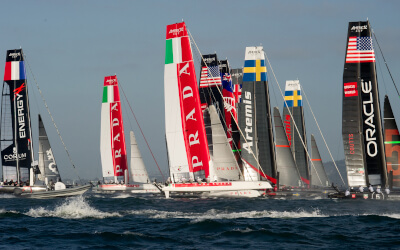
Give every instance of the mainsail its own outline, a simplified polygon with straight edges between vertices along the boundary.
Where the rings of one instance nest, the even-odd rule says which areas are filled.
[[[387,165],[387,169],[388,173],[393,172],[393,186],[400,187],[400,137],[399,132],[391,106],[388,96],[385,96],[384,105],[384,139]]]
[[[30,170],[33,159],[33,155],[32,138],[28,94],[27,86],[23,53],[22,49],[7,50],[2,96],[1,117],[1,151],[3,174],[3,180],[23,181],[24,182],[30,180]]]
[[[349,186],[357,186],[361,185],[365,186],[369,183],[373,185],[387,185],[387,179],[385,155],[384,150],[378,89],[375,64],[375,55],[372,40],[369,21],[349,22],[346,54],[343,77],[343,99],[342,122],[342,133]]]
[[[102,100],[101,119],[101,135],[100,146],[103,178],[116,181],[128,180],[128,170],[125,140],[123,125],[121,106],[117,77],[115,76],[106,76],[104,79],[103,96]]]
[[[133,131],[130,131],[131,154],[131,156],[130,165],[133,182],[140,183],[149,183],[149,177],[144,163],[134,134]]]
[[[214,153],[212,158],[215,170],[215,174],[219,179],[232,180],[241,180],[241,173],[239,172],[239,168],[232,151],[223,127],[220,120],[215,106],[211,104],[208,108],[210,112],[213,142],[213,147]]]
[[[40,115],[38,115],[39,131],[39,148],[38,153],[39,155],[38,164],[41,174],[37,177],[44,182],[46,177],[48,182],[53,181],[51,182],[55,183],[61,180],[60,174],[53,153],[42,119]]]
[[[242,101],[239,105],[238,120],[239,118],[239,126],[243,132],[243,136],[241,136],[242,156],[245,180],[260,180],[260,178],[269,179],[271,182],[276,183],[276,172],[275,155],[273,143],[272,118],[270,108],[268,84],[267,83],[267,75],[263,47],[247,47],[245,57],[242,92]]]
[[[302,186],[301,183],[302,183],[299,172],[296,165],[287,137],[285,133],[279,109],[276,106],[274,109],[274,116],[275,136],[276,158],[277,172],[279,172],[279,184],[287,186]]]
[[[190,43],[185,22],[173,24],[167,26],[166,35],[166,47],[165,64],[164,81],[165,103],[165,115],[166,137],[169,162],[170,172],[171,177],[174,182],[178,182],[182,177],[187,178],[205,178],[210,176],[210,169],[212,169],[204,126],[203,115],[200,105],[200,101]]]
[[[308,160],[306,149],[307,145],[306,138],[306,134],[304,118],[304,113],[302,103],[302,98],[300,84],[298,80],[287,80],[285,88],[285,99],[282,119],[285,126],[286,134],[294,156],[295,161],[300,173],[301,178],[304,183],[308,185],[310,184],[310,178]],[[293,119],[292,119],[290,114],[292,113]],[[293,125],[296,124],[297,128]]]
[[[325,171],[321,158],[315,139],[313,134],[311,134],[311,159],[312,163],[311,168],[311,185],[314,186],[329,186],[329,180]]]

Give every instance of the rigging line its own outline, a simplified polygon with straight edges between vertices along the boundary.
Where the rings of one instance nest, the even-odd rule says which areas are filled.
[[[32,76],[44,104],[49,114],[53,124],[56,130],[63,145],[68,157],[71,164],[73,168],[75,173],[78,177],[78,178],[82,185],[82,181],[78,173],[75,165],[73,162],[69,152],[65,144],[58,128],[51,113],[43,94],[40,88],[32,71],[29,63],[26,57],[26,54],[24,54],[24,58],[26,63],[27,63],[29,70]]]
[[[212,97],[215,104],[214,104],[210,104],[213,105],[216,107],[218,103],[214,94],[210,86],[207,86],[207,93],[208,93],[210,97]],[[244,176],[242,172],[240,169],[239,165],[236,160],[236,157],[235,159],[236,165],[240,175],[243,179],[244,181]],[[220,109],[219,104],[218,106],[218,110],[217,110],[219,118],[220,116],[224,116],[224,114]],[[232,144],[233,144],[235,149],[238,150],[238,147],[235,141],[232,138]],[[208,65],[207,64],[201,54],[200,51],[198,51],[207,68],[209,69]],[[224,128],[227,128],[227,125],[225,119],[222,119]],[[248,169],[246,168],[251,180],[253,181],[253,179],[250,174]],[[204,91],[201,91],[204,93],[202,93],[205,100],[207,101]],[[232,119],[234,119],[233,116],[232,112],[230,112]],[[216,88],[220,91],[219,92],[221,95],[223,97],[221,92],[219,88]],[[196,57],[199,61],[199,59],[196,52]],[[224,104],[225,106],[225,102],[222,98]],[[193,36],[192,39],[194,42]],[[201,62],[200,60],[200,64],[201,66]],[[233,156],[234,157],[235,157],[234,153]],[[241,155],[240,158],[242,159]]]
[[[302,90],[309,108],[312,114],[316,124],[324,142],[327,149],[336,169],[338,172],[341,179],[344,184],[345,185],[346,185],[342,176],[339,170],[333,157],[326,141],[324,136],[318,123],[316,117],[313,112],[313,111],[309,102],[306,94],[302,86],[300,84],[301,90]]]
[[[389,94],[387,93],[387,89],[384,75],[383,74],[382,68],[381,69],[381,64],[378,60],[378,63],[377,63],[379,67],[380,73],[382,73],[382,74],[380,74],[382,79],[385,91],[385,95]]]
[[[264,54],[267,60],[271,70],[276,82],[279,89],[284,102],[292,120],[294,121],[294,119],[293,115],[288,106],[283,94],[282,90],[279,85],[275,74],[271,65],[268,57],[265,51],[264,50]],[[303,139],[295,122],[293,122],[294,125],[301,141],[304,148],[309,159],[311,159],[310,155]],[[317,176],[321,184],[322,184],[322,182],[316,169],[312,161],[310,161],[312,166],[317,174]]]
[[[135,114],[134,113],[132,108],[126,96],[122,86],[120,81],[119,81],[121,89],[125,98],[126,99],[132,113],[142,135],[152,156],[163,178],[163,183],[166,180],[163,173],[162,172],[157,162],[151,149],[147,140],[137,119]]]
[[[387,69],[392,80],[394,86],[399,97],[400,99],[400,94],[398,90],[392,75],[390,71],[387,63],[384,56],[378,41],[376,36],[372,28],[372,32],[374,36],[376,42],[378,46],[379,50],[381,54]]]
[[[209,68],[202,55],[194,39],[189,30],[187,30],[189,35],[190,35],[191,39],[197,50],[197,51],[201,57],[201,60],[204,61],[206,67],[209,69]],[[263,174],[266,175],[258,162],[258,161],[251,149],[250,147],[250,150],[258,165]],[[233,119],[236,124],[239,131],[242,136],[245,140],[247,142],[246,138],[244,136],[236,120],[234,119]],[[207,91],[212,93],[212,92],[209,86],[207,87]],[[223,96],[221,90],[218,88],[217,88],[220,95]],[[243,178],[244,180],[244,176],[242,172],[240,171],[239,171],[241,175]],[[231,115],[231,117],[234,117],[231,111],[229,111]],[[214,95],[212,94],[213,97],[216,103],[216,99]],[[238,149],[237,145],[235,145],[235,148]],[[223,100],[224,106],[225,104],[225,100]],[[250,178],[252,179],[251,175],[249,173]],[[224,121],[226,128],[226,122]],[[249,171],[247,168],[246,166],[246,170]],[[241,154],[240,157],[242,160]],[[197,54],[196,55],[197,57]],[[201,65],[201,62],[200,63]]]

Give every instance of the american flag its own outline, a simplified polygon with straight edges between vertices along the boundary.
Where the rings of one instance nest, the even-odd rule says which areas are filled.
[[[375,62],[375,55],[372,42],[372,38],[370,37],[349,37],[347,52],[346,57],[346,63],[356,63],[371,62]]]
[[[207,69],[207,66],[203,66],[201,72],[200,84],[200,88],[205,87],[219,86],[222,85],[221,78],[219,71],[219,67],[217,66],[209,66]]]
[[[242,88],[241,84],[235,84],[234,87],[234,95],[237,103],[240,103],[241,101]]]

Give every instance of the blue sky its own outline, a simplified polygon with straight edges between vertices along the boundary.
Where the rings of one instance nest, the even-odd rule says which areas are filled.
[[[370,19],[395,80],[400,79],[400,52],[397,45],[400,40],[399,16],[400,2],[394,1],[163,1],[107,1],[97,0],[75,1],[17,1],[1,1],[0,18],[1,41],[0,46],[0,68],[4,68],[6,50],[22,47],[34,75],[45,97],[81,177],[88,178],[101,177],[101,169],[99,143],[102,88],[104,76],[116,74],[120,84],[124,90],[161,168],[166,174],[167,162],[165,143],[163,81],[166,25],[184,20],[203,54],[216,53],[220,59],[228,58],[232,67],[243,67],[245,46],[263,45],[271,63],[279,84],[283,89],[286,80],[299,79],[306,93],[335,159],[344,159],[341,132],[341,117],[342,79],[348,22]],[[33,131],[37,136],[37,111],[41,111],[61,173],[64,178],[76,178],[71,166],[34,84],[32,75],[28,72],[28,82],[33,120]],[[155,176],[159,172],[147,149],[127,105],[123,106],[126,140],[129,141],[130,120],[150,175]],[[377,66],[382,102],[385,92],[391,97],[395,116],[400,110],[399,103],[382,61]],[[314,133],[324,161],[330,160],[309,111],[306,107],[306,125],[308,135]],[[271,72],[268,67],[272,106],[278,106],[282,111],[283,102]],[[195,61],[199,58],[198,52],[194,52]]]

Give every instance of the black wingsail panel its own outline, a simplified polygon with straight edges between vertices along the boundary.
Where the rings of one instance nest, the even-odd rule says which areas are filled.
[[[270,108],[266,69],[263,48],[261,47],[246,47],[245,63],[243,73],[243,79],[241,103],[239,103],[239,126],[243,132],[243,137],[241,137],[242,157],[244,164],[244,175],[246,180],[249,176],[257,176],[257,178],[267,179],[276,184],[276,170],[275,155],[273,143],[272,122],[272,118]]]
[[[25,182],[29,180],[29,170],[31,166],[32,158],[31,131],[29,105],[26,79],[24,62],[22,49],[7,50],[3,88],[2,93],[1,122],[1,151],[3,171],[3,179],[11,180],[17,181],[18,176],[21,181]]]
[[[203,112],[203,117],[206,131],[207,139],[209,146],[210,155],[213,156],[213,146],[210,115],[208,108],[210,105],[214,104],[217,109],[222,111],[222,112],[219,112],[221,120],[222,118],[223,108],[223,100],[220,91],[222,94],[222,84],[219,69],[218,59],[216,54],[210,54],[208,55],[202,55],[203,59],[201,63],[201,71],[199,89],[201,108]]]
[[[343,77],[343,100],[342,123],[342,132],[348,178],[348,184],[351,186],[365,185],[369,183],[373,185],[386,185],[387,181],[387,177],[380,110],[378,89],[375,64],[375,55],[372,40],[370,26],[368,21],[364,22],[349,22],[348,35]]]
[[[285,88],[285,99],[282,119],[285,127],[285,131],[295,159],[297,167],[298,167],[302,181],[307,185],[311,184],[310,183],[310,176],[307,152],[306,151],[304,145],[307,147],[305,124],[302,98],[300,84],[298,80],[287,80]],[[292,113],[293,119],[292,119],[290,114]],[[298,129],[293,125],[296,124],[297,128]]]
[[[391,106],[388,96],[385,96],[384,105],[384,131],[385,149],[387,165],[387,169],[388,173],[392,171],[393,173],[393,186],[400,187],[400,137],[399,132]]]

